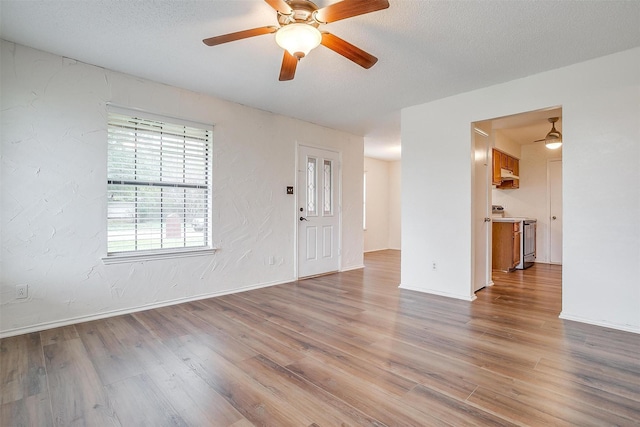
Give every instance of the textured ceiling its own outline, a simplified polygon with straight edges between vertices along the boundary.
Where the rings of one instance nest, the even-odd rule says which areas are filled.
[[[322,46],[301,60],[294,81],[278,82],[282,53],[271,34],[213,47],[206,47],[201,40],[208,37],[266,25],[276,25],[276,13],[263,0],[135,0],[125,1],[103,0],[0,0],[0,36],[4,39],[89,63],[364,136],[367,155],[397,159],[400,140],[400,109],[406,107],[640,46],[640,1],[453,1],[391,0],[389,9],[329,24],[321,27],[378,57],[380,62],[367,71]],[[335,1],[320,0],[315,3],[321,7]]]

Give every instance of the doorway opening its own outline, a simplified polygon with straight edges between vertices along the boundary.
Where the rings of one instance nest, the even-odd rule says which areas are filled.
[[[474,157],[472,169],[473,189],[473,257],[473,292],[493,284],[493,272],[514,272],[538,264],[562,264],[562,147],[555,149],[546,148],[545,138],[553,127],[562,134],[562,106],[544,109],[471,123],[474,133],[472,141]]]

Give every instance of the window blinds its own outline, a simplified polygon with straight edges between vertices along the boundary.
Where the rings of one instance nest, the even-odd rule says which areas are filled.
[[[191,126],[181,123],[171,123],[155,118],[142,117],[140,113],[125,114],[119,111],[108,111],[108,253],[168,250],[179,248],[209,247],[209,219],[211,187],[211,128]]]

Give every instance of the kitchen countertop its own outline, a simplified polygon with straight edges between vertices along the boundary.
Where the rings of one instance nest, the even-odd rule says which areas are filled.
[[[534,221],[536,221],[536,219],[523,217],[499,217],[497,218],[492,218],[493,223],[494,222],[521,222],[525,220]]]

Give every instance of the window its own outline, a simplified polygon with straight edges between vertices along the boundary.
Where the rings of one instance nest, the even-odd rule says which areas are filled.
[[[108,115],[108,155],[107,184],[108,188],[107,249],[108,255],[160,254],[211,248],[210,227],[211,189],[211,149],[212,127],[133,111],[109,108]]]

